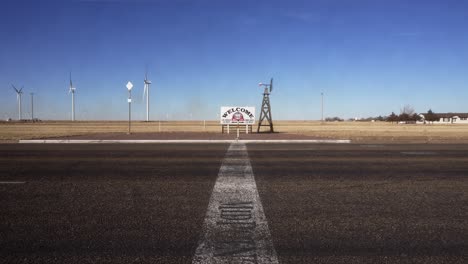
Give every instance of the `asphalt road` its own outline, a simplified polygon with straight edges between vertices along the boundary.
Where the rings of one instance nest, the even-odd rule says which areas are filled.
[[[198,241],[212,189],[228,145],[114,145],[0,145],[0,181],[26,181],[26,184],[0,184],[0,235],[0,262],[15,263],[190,263]]]
[[[0,263],[191,263],[200,235],[212,189],[228,145],[160,145],[126,144],[102,145],[35,145],[3,144],[0,148]],[[280,263],[466,263],[468,256],[468,145],[314,145],[259,144],[247,146],[259,193]]]
[[[249,147],[249,154],[275,246],[281,263],[467,263],[468,251],[468,146],[442,145],[255,145]]]

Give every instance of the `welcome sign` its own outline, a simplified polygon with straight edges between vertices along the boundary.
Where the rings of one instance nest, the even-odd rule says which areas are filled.
[[[255,122],[255,107],[233,107],[223,106],[222,108],[221,106],[220,122],[222,125],[235,124],[246,124],[253,125]]]

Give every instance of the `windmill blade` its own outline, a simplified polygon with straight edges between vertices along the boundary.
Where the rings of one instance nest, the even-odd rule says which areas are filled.
[[[13,89],[14,89],[16,93],[19,93],[19,91],[12,83],[11,85]]]
[[[273,86],[273,78],[271,78],[270,83],[270,94],[272,92]]]
[[[71,71],[70,73],[70,80],[69,78],[70,84],[70,90],[73,86],[72,81]]]
[[[22,93],[22,91],[24,87],[23,85],[19,91],[19,93]]]

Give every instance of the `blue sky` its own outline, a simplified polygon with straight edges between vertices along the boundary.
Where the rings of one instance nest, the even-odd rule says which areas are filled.
[[[352,0],[293,1],[205,0],[153,0],[13,1],[7,0],[0,2],[0,118],[17,118],[16,95],[9,83],[24,87],[23,116],[30,117],[30,91],[35,93],[35,116],[44,119],[70,119],[71,97],[68,93],[68,75],[71,70],[76,91],[76,119],[93,119],[126,120],[128,113],[126,82],[134,82],[132,111],[134,119],[145,119],[145,105],[142,100],[144,72],[147,64],[151,88],[151,119],[216,119],[220,106],[256,106],[258,116],[263,92],[256,84],[274,78],[275,86],[271,97],[273,119],[320,120],[320,92],[325,92],[325,117],[337,116],[345,118],[375,116],[398,112],[403,105],[410,104],[420,113],[432,108],[436,112],[468,112],[468,1]]]

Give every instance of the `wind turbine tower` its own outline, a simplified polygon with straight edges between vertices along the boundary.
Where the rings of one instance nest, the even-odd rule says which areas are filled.
[[[74,87],[73,87],[71,75],[71,71],[70,73],[70,78],[69,82],[70,80],[69,93],[73,94],[72,95],[72,121],[75,121],[75,103],[74,96],[76,88]]]
[[[23,93],[22,91],[24,87],[21,87],[21,89],[17,89],[12,83],[11,85],[13,89],[14,89],[17,94],[18,108],[19,117],[18,120],[20,121],[22,119],[21,106],[21,98]]]
[[[144,98],[146,94],[146,120],[148,123],[149,119],[149,87],[151,83],[151,82],[147,77],[147,69],[145,73],[144,86],[144,91],[143,96]]]

